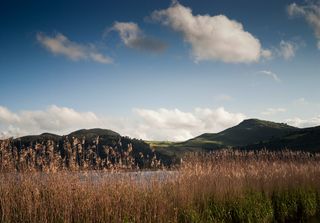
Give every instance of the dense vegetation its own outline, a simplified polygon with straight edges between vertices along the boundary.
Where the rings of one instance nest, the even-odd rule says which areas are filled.
[[[160,168],[163,164],[157,157],[158,154],[150,149],[149,145],[141,140],[133,139],[126,137],[122,137],[118,134],[109,130],[93,129],[91,130],[80,130],[63,137],[51,134],[43,134],[39,136],[28,136],[16,139],[12,139],[0,141],[0,172],[14,172],[37,171],[54,172],[62,170],[137,170],[143,168]],[[164,160],[163,156],[159,155]]]
[[[164,142],[150,142],[124,137],[113,131],[100,129],[80,130],[64,136],[47,133],[36,136],[28,136],[0,141],[0,222],[200,222],[320,222],[320,156],[317,152],[320,144],[319,128],[297,129],[284,124],[255,120],[247,120],[218,134],[205,134],[182,143]],[[306,145],[305,151],[282,150],[288,145],[298,149]],[[238,143],[240,150],[230,149]],[[152,172],[138,172],[142,169],[153,170]],[[263,146],[269,150],[258,150]]]
[[[186,158],[179,168],[175,171],[168,171],[156,172],[150,177],[143,177],[144,172],[131,175],[123,173],[107,173],[91,171],[61,171],[49,174],[39,173],[0,173],[0,222],[307,222],[313,220],[319,220],[320,208],[320,155],[301,152],[268,152],[264,151],[256,152],[246,152],[227,150],[207,154],[193,154]]]

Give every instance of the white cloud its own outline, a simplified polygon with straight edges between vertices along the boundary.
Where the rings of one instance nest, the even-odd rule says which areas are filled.
[[[306,1],[306,4],[302,5],[299,5],[295,3],[290,4],[287,9],[289,15],[293,17],[294,16],[300,16],[305,18],[309,25],[313,28],[315,36],[317,39],[317,46],[320,51],[320,1]]]
[[[299,6],[295,3],[293,3],[291,4],[287,7],[288,14],[291,16],[300,15],[305,15],[305,9],[304,11],[303,7]]]
[[[265,111],[261,112],[262,115],[267,115],[265,116],[273,115],[277,115],[275,114],[286,112],[286,109],[282,108],[269,108]]]
[[[90,60],[101,63],[108,64],[113,62],[112,58],[104,55],[97,51],[96,47],[93,44],[87,45],[80,44],[69,40],[67,37],[60,33],[57,33],[55,36],[51,37],[40,32],[36,36],[38,42],[50,52],[56,55],[62,55],[70,59],[75,61],[84,60]]]
[[[74,130],[82,126],[89,127],[94,127],[99,124],[99,118],[95,114],[91,112],[87,112],[81,113],[69,108],[52,105],[47,108],[48,109],[42,110],[22,111],[15,113],[3,107],[0,107],[0,111],[3,110],[6,112],[0,112],[0,119],[2,124],[0,124],[0,131],[8,131],[8,127],[10,127],[10,132],[15,132],[14,136],[19,136],[27,134],[36,134],[44,132],[62,133],[66,133],[69,131]]]
[[[155,128],[194,128],[200,125],[201,125],[201,123],[192,113],[184,112],[181,111],[177,109],[170,110],[162,108],[162,109],[157,110],[139,109],[134,109],[134,112],[140,116],[145,122],[151,124],[149,125],[154,125]]]
[[[50,132],[60,134],[66,134],[77,129],[88,128],[107,128],[119,132],[120,134],[138,138],[153,140],[185,140],[206,132],[217,132],[237,124],[245,118],[245,115],[238,113],[232,113],[227,111],[221,107],[216,109],[202,108],[197,108],[190,112],[185,112],[178,109],[160,109],[156,110],[144,109],[133,109],[133,117],[129,118],[113,117],[105,117],[99,116],[92,112],[80,112],[70,108],[54,106],[53,104],[44,110],[36,110],[22,111],[15,113],[4,107],[0,107],[0,137],[19,136],[30,134],[39,134],[45,132]]]
[[[140,117],[143,127],[144,125],[146,137],[152,139],[173,140],[178,141],[185,140],[206,132],[218,132],[241,122],[246,116],[241,113],[232,113],[227,111],[222,107],[216,109],[202,108],[197,108],[192,112],[184,112],[177,109],[170,110],[166,109],[151,110],[145,109],[134,109],[135,113]]]
[[[89,58],[94,61],[97,62],[105,64],[109,64],[114,62],[113,61],[111,58],[104,55],[100,53],[96,52],[92,52],[89,54]]]
[[[196,62],[207,60],[218,60],[231,63],[246,63],[257,62],[262,57],[271,57],[271,51],[262,49],[260,41],[249,32],[245,31],[242,24],[223,15],[209,16],[211,15],[193,15],[191,9],[182,5],[174,0],[172,4],[168,9],[155,11],[150,15],[153,20],[161,22],[162,24],[170,27],[174,30],[181,33],[187,43],[191,44],[193,57]]]
[[[19,121],[19,116],[13,113],[5,107],[1,106],[0,107],[0,123],[10,123],[14,122]]]
[[[298,45],[296,43],[288,41],[281,40],[279,47],[279,51],[278,51],[280,56],[287,60],[288,60],[294,57],[295,55],[296,50],[298,49]]]
[[[303,128],[307,127],[318,126],[320,125],[320,114],[319,116],[308,119],[302,119],[297,117],[285,120],[290,125]]]
[[[72,131],[84,128],[104,128],[113,130],[123,135],[149,140],[168,140],[181,141],[186,140],[206,132],[218,132],[232,126],[236,125],[246,118],[244,114],[230,112],[221,107],[215,109],[207,108],[197,108],[188,112],[177,109],[133,109],[133,113],[131,117],[111,117],[99,116],[92,112],[80,112],[70,108],[52,105],[43,110],[27,110],[16,112],[11,112],[8,108],[0,106],[0,138],[15,137],[32,134],[39,134],[45,132],[49,132],[59,134],[66,134]],[[309,119],[304,119],[296,117],[285,120],[288,124],[299,127],[307,127],[320,125],[320,115]],[[261,114],[266,115],[275,115],[286,110],[282,108],[269,108]]]
[[[271,50],[263,49],[261,51],[261,57],[265,58],[266,59],[271,59],[272,57],[272,51]]]
[[[146,51],[156,52],[160,52],[164,50],[166,48],[166,44],[154,38],[145,36],[143,32],[136,23],[130,22],[115,22],[111,30],[116,30],[119,34],[121,39],[126,46],[130,48]]]
[[[281,82],[281,81],[277,74],[271,71],[263,70],[262,70],[257,73],[270,77],[275,81],[277,82]]]
[[[195,114],[204,124],[204,128],[207,132],[207,130],[212,130],[209,132],[217,132],[233,126],[239,123],[245,119],[246,117],[244,114],[240,113],[232,113],[227,111],[222,107],[220,107],[216,109],[203,108],[199,108],[195,109]]]

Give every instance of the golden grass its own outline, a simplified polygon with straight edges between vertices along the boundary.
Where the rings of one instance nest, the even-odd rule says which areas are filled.
[[[143,177],[137,177],[133,174],[103,172],[99,171],[62,171],[46,173],[41,172],[7,173],[0,174],[0,222],[224,222],[246,222],[250,220],[254,222],[271,222],[275,219],[281,222],[293,218],[291,215],[301,209],[306,217],[315,216],[319,208],[308,204],[317,204],[320,190],[320,156],[316,154],[286,151],[280,152],[246,152],[227,150],[223,150],[209,154],[200,154],[186,157],[178,170],[157,172],[151,178]],[[295,193],[292,198],[298,194],[297,208],[290,212],[290,205],[283,206],[282,195],[287,192],[301,188],[309,193]],[[251,191],[255,195],[242,202]],[[260,212],[251,214],[250,209]],[[300,203],[308,208],[299,208]],[[246,209],[244,205],[250,204],[250,208]],[[305,194],[306,202],[302,199]]]

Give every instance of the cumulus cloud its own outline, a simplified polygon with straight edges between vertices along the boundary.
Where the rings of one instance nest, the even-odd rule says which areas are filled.
[[[290,125],[303,128],[306,127],[319,126],[320,124],[320,114],[319,116],[313,117],[309,119],[304,119],[297,117],[285,120]]]
[[[267,76],[271,78],[275,81],[277,82],[281,82],[281,81],[277,74],[271,71],[266,70],[262,70],[257,73]]]
[[[189,139],[205,132],[217,132],[237,124],[244,120],[246,116],[241,113],[232,113],[227,111],[222,107],[216,109],[204,108],[197,108],[190,112],[185,112],[178,109],[171,109],[173,110],[165,109],[152,110],[146,109],[134,109],[135,113],[139,116],[144,126],[147,138],[158,139],[163,139],[179,141]]]
[[[244,28],[242,24],[223,15],[209,16],[211,15],[194,15],[191,9],[182,5],[176,1],[173,1],[172,5],[167,9],[154,11],[151,16],[152,19],[161,23],[166,26],[170,27],[175,31],[182,33],[185,41],[191,45],[193,59],[194,57],[195,62],[207,60],[217,60],[230,63],[246,63],[257,62],[262,57],[271,57],[271,51],[262,49],[260,41],[250,33],[244,30]]]
[[[136,23],[130,22],[115,22],[111,30],[114,30],[118,32],[122,41],[127,47],[139,50],[145,51],[156,52],[160,52],[164,51],[167,46],[166,45],[166,44],[157,39],[150,37],[146,36]]]
[[[315,36],[317,39],[317,46],[320,51],[320,1],[306,1],[306,4],[303,5],[299,5],[295,3],[290,4],[287,8],[288,14],[292,17],[297,16],[304,17],[307,22],[312,28],[314,31]]]
[[[75,111],[74,109],[52,105],[44,110],[20,111],[19,113],[15,113],[4,107],[0,107],[0,133],[2,130],[2,136],[7,135],[11,133],[15,136],[19,136],[27,134],[36,134],[44,132],[62,133],[66,133],[69,131],[74,130],[83,126],[90,127],[94,127],[99,124],[99,119],[94,113],[90,112],[85,112],[83,113]]]
[[[191,112],[187,112],[176,109],[159,109],[155,110],[147,109],[133,109],[133,116],[129,118],[117,117],[105,117],[99,116],[92,112],[80,112],[70,108],[52,105],[43,110],[36,110],[22,111],[15,113],[4,107],[0,107],[0,137],[5,138],[5,137],[14,136],[16,137],[29,134],[39,134],[45,132],[50,132],[60,134],[66,134],[72,131],[83,128],[107,128],[118,132],[121,134],[133,137],[152,140],[174,140],[176,141],[185,140],[206,132],[216,132],[239,123],[245,118],[245,114],[228,112],[222,107],[216,109],[202,108],[196,108]]]
[[[273,115],[277,115],[275,114],[286,112],[286,109],[282,108],[269,108],[265,111],[261,112],[262,115],[267,115],[265,116]]]
[[[60,33],[58,33],[53,36],[49,36],[43,33],[39,32],[36,36],[37,41],[46,49],[50,52],[56,55],[62,55],[74,61],[85,60],[91,60],[99,63],[108,64],[113,62],[112,58],[106,56],[99,52],[93,44],[86,45],[77,43],[69,40],[67,37]]]
[[[19,116],[13,113],[5,107],[1,106],[0,107],[0,123],[11,123],[19,121]]]

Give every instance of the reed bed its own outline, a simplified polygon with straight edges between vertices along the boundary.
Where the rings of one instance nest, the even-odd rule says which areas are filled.
[[[0,140],[0,172],[44,172],[75,171],[103,170],[116,171],[136,171],[140,169],[158,169],[164,167],[154,150],[147,148],[133,148],[133,144],[129,142],[125,143],[120,140],[129,141],[125,136],[116,140],[112,140],[111,145],[100,143],[99,136],[92,140],[80,139],[73,137],[70,139],[66,137],[60,140],[46,140],[27,143],[30,145],[24,145],[18,140],[9,139],[5,140]],[[146,146],[140,143],[140,147]]]
[[[289,151],[273,152],[262,151],[252,152],[229,150],[222,150],[204,154],[191,154],[183,159],[181,165],[174,170],[154,171],[151,178],[137,177],[133,174],[117,173],[117,177],[113,177],[109,171],[75,171],[63,170],[49,173],[41,172],[6,172],[0,174],[0,222],[170,222],[302,222],[319,221],[320,207],[320,156],[316,154]],[[144,175],[142,171],[135,173]]]

